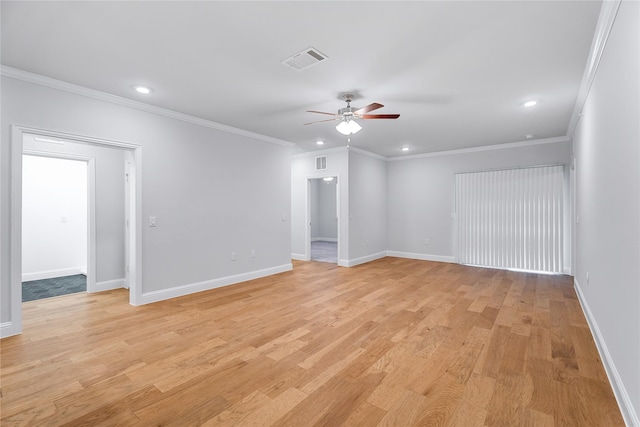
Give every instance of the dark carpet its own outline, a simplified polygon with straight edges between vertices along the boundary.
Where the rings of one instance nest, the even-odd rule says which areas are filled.
[[[333,263],[337,263],[337,242],[316,241],[312,241],[311,244],[311,260],[325,262]]]
[[[86,291],[86,276],[81,274],[76,275],[54,278],[22,282],[22,302],[31,301],[58,296]]]

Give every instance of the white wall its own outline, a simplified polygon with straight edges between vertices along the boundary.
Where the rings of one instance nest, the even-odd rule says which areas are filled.
[[[2,120],[0,155],[1,162],[0,198],[1,204],[0,233],[7,237],[10,227],[10,125],[14,124],[136,144],[142,147],[141,173],[142,177],[142,290],[144,301],[157,300],[251,277],[273,273],[291,268],[291,227],[287,220],[291,204],[290,147],[258,140],[250,135],[228,132],[82,95],[2,75]],[[0,292],[2,301],[0,322],[8,325],[12,318],[9,261],[9,244],[3,237]],[[148,218],[157,217],[158,227],[148,227]],[[237,252],[237,261],[231,261],[231,251]],[[249,257],[252,249],[256,250],[256,258]]]
[[[350,266],[378,258],[386,255],[387,241],[387,166],[384,160],[351,149],[349,153],[349,186],[350,226],[349,230],[350,248],[349,254]]]
[[[35,135],[25,134],[23,140],[23,149],[28,150],[43,151],[60,154],[71,154],[94,159],[95,165],[95,198],[96,220],[95,228],[96,238],[96,272],[95,279],[99,289],[101,283],[116,281],[123,281],[125,277],[125,216],[124,207],[125,199],[124,151],[116,148],[59,140],[65,144],[53,144],[36,140]]]
[[[566,164],[570,162],[570,141],[496,149],[487,151],[467,152],[427,156],[387,162],[387,225],[388,249],[391,255],[453,262],[454,252],[454,220],[452,216],[454,209],[454,175],[457,173],[540,165]],[[429,245],[424,244],[425,239],[429,239]]]
[[[81,161],[25,155],[23,159],[22,262],[22,280],[27,281],[78,274],[86,274],[87,262],[87,162]]]
[[[640,42],[640,3],[633,1],[622,1],[584,107],[583,114],[574,133],[574,146],[576,161],[576,213],[580,221],[576,225],[576,285],[580,293],[596,339],[604,354],[604,362],[608,369],[618,396],[627,409],[626,418],[629,425],[640,422],[640,99]]]
[[[291,257],[295,259],[308,259],[309,255],[306,245],[307,221],[307,187],[309,178],[318,178],[328,176],[336,176],[338,180],[337,188],[339,201],[338,213],[340,219],[338,223],[339,241],[339,265],[346,265],[349,249],[348,229],[349,225],[348,216],[348,200],[349,176],[348,150],[344,149],[335,149],[295,155],[290,159],[291,181]],[[315,158],[318,154],[327,156],[327,169],[322,171],[315,171]]]

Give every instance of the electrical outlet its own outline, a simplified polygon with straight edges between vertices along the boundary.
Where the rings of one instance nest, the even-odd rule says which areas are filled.
[[[237,259],[237,254],[236,252],[232,252],[231,255],[231,259],[232,261],[236,261]]]
[[[587,272],[586,275],[586,280],[587,284],[589,284],[589,280],[590,280],[589,276],[589,272]]]
[[[429,238],[425,238],[424,243],[424,245],[428,245],[430,244],[430,240]]]
[[[257,250],[253,249],[251,251],[251,258],[256,258],[256,251]]]
[[[368,247],[369,245],[369,241],[367,240],[365,240],[365,246]]]
[[[156,227],[157,225],[157,218],[153,216],[149,218],[149,226],[152,227]]]

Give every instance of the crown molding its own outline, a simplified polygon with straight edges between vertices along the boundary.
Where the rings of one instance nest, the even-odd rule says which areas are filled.
[[[0,75],[11,78],[47,87],[106,102],[135,109],[146,112],[225,132],[265,142],[288,147],[292,147],[296,145],[295,143],[267,136],[222,124],[160,107],[155,106],[142,102],[103,92],[66,82],[18,69],[2,65],[0,68]]]
[[[347,147],[339,147],[335,148],[331,148],[325,149],[306,152],[296,154],[292,155],[293,160],[294,159],[298,158],[311,157],[333,153],[346,152],[348,151]]]
[[[351,146],[347,146],[348,151],[353,152],[367,156],[372,157],[379,160],[387,161],[388,159],[387,157],[368,151],[357,147]]]
[[[435,157],[453,155],[496,150],[525,147],[547,144],[570,142],[572,140],[567,136],[558,137],[548,138],[531,141],[525,141],[510,143],[499,144],[469,148],[443,151],[397,157],[388,158],[388,161],[400,161],[417,159]]]
[[[567,135],[572,138],[588,96],[593,82],[607,42],[620,6],[622,0],[605,0],[602,4],[591,47],[581,82],[573,112],[567,130]]]

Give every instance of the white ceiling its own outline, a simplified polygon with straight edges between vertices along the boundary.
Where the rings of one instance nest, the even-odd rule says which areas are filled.
[[[351,145],[388,157],[402,156],[401,147],[408,146],[413,154],[523,141],[528,133],[536,139],[565,136],[593,37],[601,1],[462,1],[247,2],[20,2],[2,1],[1,64],[294,143],[299,151],[317,150],[316,139],[325,140],[324,149],[346,145],[346,138],[335,130],[336,121],[305,126],[306,122],[328,118],[305,110],[334,112],[345,106],[339,95],[348,91],[357,94],[356,108],[376,101],[386,106],[374,113],[400,113],[399,120],[369,120],[361,122],[363,130],[351,138]],[[299,73],[280,62],[311,45],[330,58]],[[135,93],[131,86],[144,83],[155,90],[146,96]],[[540,99],[538,106],[524,109],[521,104],[528,99]]]

